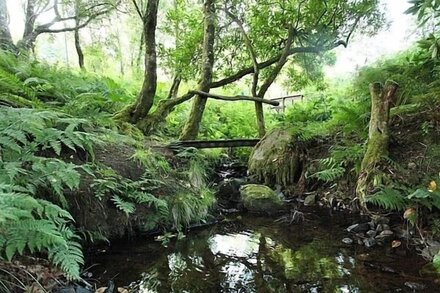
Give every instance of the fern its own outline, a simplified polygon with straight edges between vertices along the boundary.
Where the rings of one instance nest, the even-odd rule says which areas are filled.
[[[67,189],[73,190],[79,187],[80,177],[79,168],[87,172],[87,167],[79,166],[56,159],[41,156],[41,154],[48,151],[60,156],[64,148],[69,148],[75,151],[82,149],[92,154],[93,150],[92,145],[100,141],[93,135],[77,130],[85,126],[87,122],[81,119],[73,119],[64,114],[52,111],[41,111],[29,109],[0,108],[0,211],[0,253],[10,261],[16,254],[32,253],[37,251],[46,253],[54,264],[59,266],[70,279],[79,278],[79,268],[83,263],[83,258],[78,238],[69,226],[73,219],[71,215],[64,209],[68,204],[63,192]],[[54,203],[37,197],[37,190],[47,190],[50,194],[45,194],[44,198],[48,199],[52,198]]]
[[[113,195],[111,198],[112,202],[113,201],[117,208],[124,212],[127,216],[135,211],[135,205],[131,202],[126,201],[119,196],[117,195]]]
[[[345,168],[344,168],[337,164],[333,158],[329,157],[330,158],[321,159],[319,162],[319,167],[321,170],[311,175],[310,176],[310,177],[327,182],[332,182],[339,178],[341,178],[345,173]]]
[[[408,206],[409,202],[407,198],[398,190],[390,188],[385,188],[380,191],[372,195],[367,198],[367,202],[369,202],[373,204],[381,207],[388,210],[393,210],[402,211]]]
[[[17,254],[23,254],[27,249],[30,253],[37,251],[47,252],[50,258],[56,266],[58,264],[68,277],[74,279],[79,277],[79,266],[83,264],[83,257],[80,245],[77,243],[78,239],[71,229],[65,225],[73,219],[68,212],[53,204],[47,201],[34,198],[28,194],[22,193],[23,189],[22,187],[4,184],[0,186],[0,210],[2,210],[0,217],[0,250],[9,261]]]

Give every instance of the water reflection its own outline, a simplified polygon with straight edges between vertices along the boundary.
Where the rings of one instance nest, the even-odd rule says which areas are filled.
[[[259,239],[259,235],[250,231],[245,232],[225,235],[220,235],[218,234],[214,235],[208,239],[209,246],[213,254],[220,254],[233,257],[246,257],[250,258],[254,254],[258,252]]]
[[[132,242],[130,248],[118,254],[109,254],[113,264],[118,263],[127,267],[119,268],[116,282],[126,284],[133,281],[137,282],[139,292],[379,292],[390,291],[404,287],[404,282],[413,275],[417,278],[418,270],[414,262],[416,256],[404,258],[391,258],[390,266],[396,265],[403,275],[385,273],[378,270],[369,271],[356,257],[359,252],[353,247],[341,247],[340,241],[344,236],[341,228],[337,226],[332,230],[330,226],[317,229],[320,225],[288,227],[276,224],[270,219],[245,218],[241,223],[225,226],[220,225],[211,229],[189,235],[184,239],[171,244],[168,248],[161,247],[159,243],[139,244],[139,248],[133,248]],[[116,275],[105,263],[105,257],[94,261],[103,263],[106,269],[105,273],[101,273],[102,279]],[[380,255],[386,253],[386,249],[378,249],[372,258],[384,262]],[[132,253],[143,255],[143,257],[133,257]],[[430,287],[429,280],[425,280]]]

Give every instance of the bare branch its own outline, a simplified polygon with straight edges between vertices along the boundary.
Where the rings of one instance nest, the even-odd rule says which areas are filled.
[[[41,25],[35,28],[35,31],[37,35],[43,33],[56,33],[73,31],[78,30],[85,27],[86,26],[92,21],[99,17],[99,16],[104,15],[110,12],[115,8],[111,6],[111,8],[98,12],[88,17],[88,19],[84,22],[79,24],[72,27],[68,27],[59,29],[50,29],[51,26],[58,22],[66,21],[70,20],[74,20],[78,17],[75,16],[62,18],[56,18],[54,19],[50,22],[43,25]]]
[[[253,96],[257,96],[257,90],[259,75],[258,60],[253,46],[252,43],[245,30],[242,22],[232,13],[225,7],[224,9],[223,9],[228,16],[237,24],[240,30],[244,40],[250,56],[252,60],[254,70],[253,75],[252,89],[251,91]]]
[[[257,97],[246,96],[242,95],[230,96],[225,96],[211,93],[207,93],[202,91],[197,90],[193,90],[188,93],[198,94],[196,95],[198,95],[219,100],[230,101],[251,101],[263,103],[268,104],[275,106],[279,106],[279,102],[266,99],[264,99]]]
[[[360,15],[356,18],[355,22],[350,30],[349,34],[347,36],[345,43],[348,44],[351,37],[351,36],[355,30],[357,26],[357,25],[361,19],[363,17]]]
[[[141,19],[143,20],[144,16],[141,11],[136,1],[137,0],[132,0],[132,2],[134,5],[136,11]]]
[[[289,28],[288,34],[288,38],[286,42],[286,46],[277,63],[275,67],[269,75],[261,87],[258,96],[263,98],[265,94],[270,86],[276,78],[281,70],[282,68],[285,64],[289,55],[291,55],[289,53],[293,40],[295,33],[295,28],[292,24]]]

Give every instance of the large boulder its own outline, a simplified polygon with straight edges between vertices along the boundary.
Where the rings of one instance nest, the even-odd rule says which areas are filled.
[[[267,134],[255,147],[250,157],[248,164],[250,175],[256,176],[259,181],[264,182],[264,184],[272,186],[279,185],[283,187],[291,187],[295,185],[301,176],[303,169],[304,151],[300,144],[296,141],[291,133],[286,129],[278,128]]]
[[[267,213],[271,214],[276,212],[280,210],[283,206],[283,202],[276,192],[270,188],[264,185],[252,184],[249,184],[241,186],[240,191],[241,198],[244,206],[248,211],[258,213]]]

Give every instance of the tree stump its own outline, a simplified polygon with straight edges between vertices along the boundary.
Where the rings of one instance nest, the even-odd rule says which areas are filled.
[[[369,85],[372,103],[371,114],[369,125],[369,134],[366,152],[362,161],[361,168],[357,182],[356,193],[361,208],[367,212],[366,201],[368,195],[371,194],[375,186],[374,178],[381,173],[380,168],[380,163],[383,157],[388,156],[388,147],[390,134],[389,131],[389,123],[390,109],[394,103],[396,92],[399,84],[388,80],[384,87],[381,83],[373,83]]]

